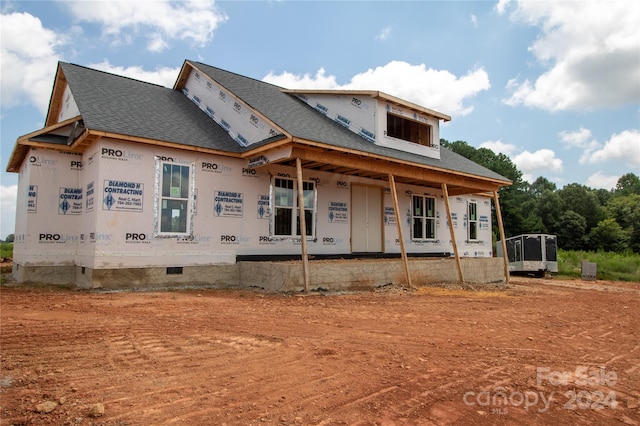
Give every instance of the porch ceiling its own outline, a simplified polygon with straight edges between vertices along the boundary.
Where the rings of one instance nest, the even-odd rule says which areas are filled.
[[[493,192],[504,186],[505,182],[494,181],[480,177],[453,172],[446,170],[440,170],[417,164],[394,162],[384,159],[367,156],[358,153],[298,146],[293,149],[290,157],[279,161],[279,164],[295,167],[296,157],[301,159],[303,169],[320,171],[367,178],[388,182],[390,173],[394,176],[396,182],[400,183],[440,189],[443,183],[447,184],[449,191],[449,195],[457,195]]]

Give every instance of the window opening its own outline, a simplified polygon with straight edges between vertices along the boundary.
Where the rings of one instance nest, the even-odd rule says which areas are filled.
[[[272,230],[273,236],[282,237],[293,237],[301,235],[299,211],[298,210],[298,192],[297,184],[293,179],[279,178],[275,178],[272,191],[273,196],[272,200],[273,210],[273,225]],[[316,192],[315,183],[306,181],[302,183],[305,220],[305,228],[307,237],[315,237],[315,208]]]
[[[387,136],[427,146],[432,146],[432,128],[430,125],[401,117],[387,112]]]
[[[436,201],[434,197],[414,195],[412,197],[412,240],[433,240],[436,236],[435,230],[436,220]]]

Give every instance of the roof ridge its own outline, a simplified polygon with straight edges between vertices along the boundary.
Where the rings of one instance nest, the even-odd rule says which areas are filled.
[[[292,90],[287,88],[262,80],[235,72],[231,71],[218,67],[207,64],[199,61],[188,60],[186,61],[194,64],[203,65],[212,69],[223,72],[245,79],[252,80],[261,84],[267,85],[271,86],[280,90]]]
[[[77,64],[63,61],[59,61],[59,63],[62,67],[66,65],[76,67],[88,71],[101,73],[109,76],[116,77],[129,80],[137,83],[141,83],[165,89],[172,90],[163,85],[142,80],[124,75],[102,70],[95,68],[91,68],[87,66]]]

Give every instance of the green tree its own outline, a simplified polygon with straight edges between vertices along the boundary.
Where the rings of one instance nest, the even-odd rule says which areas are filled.
[[[14,238],[15,238],[14,234],[9,234],[4,241],[9,243],[14,242]]]
[[[528,191],[528,195],[532,197],[540,197],[548,192],[554,192],[558,189],[555,184],[544,177],[540,176],[533,183],[529,185]]]
[[[593,228],[589,234],[588,239],[591,250],[600,250],[618,252],[623,252],[627,247],[628,235],[616,221],[614,218],[608,218],[599,222],[597,226]]]
[[[568,250],[582,250],[585,245],[586,221],[584,217],[577,213],[569,209],[568,211],[564,212],[559,219],[557,234],[558,240],[558,245],[562,248]]]
[[[562,207],[562,202],[559,193],[556,191],[551,191],[547,190],[538,197],[536,201],[535,212],[536,214],[541,220],[544,225],[544,232],[554,234],[558,232],[560,218],[563,214]]]
[[[567,212],[571,210],[580,215],[585,219],[587,232],[597,225],[604,217],[604,212],[595,193],[590,188],[576,183],[572,183],[562,188],[559,192],[562,205],[562,211]]]
[[[632,173],[627,173],[619,178],[614,192],[616,195],[620,195],[624,196],[633,194],[640,195],[640,177]]]
[[[614,219],[627,233],[629,237],[628,248],[636,253],[640,253],[640,194],[633,194],[626,196],[615,196],[610,199],[606,206],[607,216]]]

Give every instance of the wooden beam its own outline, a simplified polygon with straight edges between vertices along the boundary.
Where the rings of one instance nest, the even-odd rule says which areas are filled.
[[[93,136],[97,136],[105,138],[109,138],[129,142],[133,142],[178,149],[184,151],[191,151],[229,157],[240,158],[245,157],[246,152],[242,154],[226,151],[189,145],[185,145],[180,143],[163,141],[141,137],[127,135],[115,133],[93,130],[89,129],[89,134]]]
[[[46,116],[45,123],[46,127],[53,125],[58,120],[60,111],[63,101],[63,96],[67,83],[66,78],[63,73],[60,64],[58,64],[54,81],[54,85],[49,104],[49,109]]]
[[[392,197],[395,215],[396,215],[396,222],[401,251],[407,284],[409,288],[413,287],[410,273],[408,259],[405,247],[402,229],[402,223],[398,200],[397,193],[394,176],[391,173],[388,177],[389,180]]]
[[[510,278],[508,255],[506,247],[506,241],[500,207],[498,191],[496,191],[493,193],[496,210],[496,215],[498,222],[500,236],[502,247],[505,275],[505,281],[508,285]]]
[[[452,218],[448,192],[447,185],[446,183],[442,183],[441,186],[445,203],[451,238],[456,264],[460,279],[461,283],[464,283],[464,277],[460,258],[456,240],[455,235]]]
[[[352,155],[342,152],[331,152],[297,146],[292,151],[291,157],[299,157],[303,160],[315,161],[334,165],[338,167],[345,167],[357,172],[367,171],[385,175],[393,174],[395,178],[414,179],[420,182],[443,182],[456,187],[471,188],[464,193],[493,192],[506,183],[487,180],[474,176],[453,173],[449,171],[442,171],[431,168],[423,168],[412,165],[360,155]]]
[[[306,224],[304,200],[303,181],[301,161],[301,158],[296,158],[296,169],[298,188],[298,209],[300,226],[301,236],[302,257],[304,286],[305,293],[309,293],[309,270],[306,233]]]

